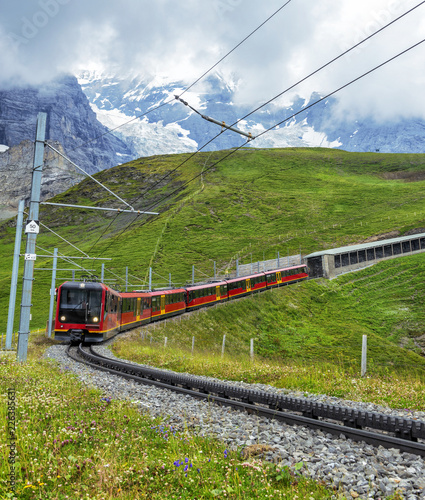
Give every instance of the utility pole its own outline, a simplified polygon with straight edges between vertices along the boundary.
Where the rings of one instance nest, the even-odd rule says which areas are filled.
[[[14,319],[15,311],[16,295],[18,278],[19,264],[19,259],[21,244],[24,206],[24,199],[19,202],[17,223],[16,228],[15,245],[13,263],[11,286],[10,294],[8,318],[6,336],[5,350],[11,350]]]
[[[53,322],[53,315],[55,296],[56,287],[55,286],[56,278],[57,264],[58,248],[54,248],[53,260],[52,273],[52,277],[50,295],[49,315],[48,328],[48,337],[50,338],[52,334],[54,320]]]
[[[30,331],[29,327],[32,295],[32,289],[34,269],[34,263],[36,256],[36,239],[38,231],[38,221],[42,172],[44,157],[44,148],[47,114],[39,112],[38,116],[33,166],[32,178],[31,197],[29,211],[29,222],[26,229],[27,236],[22,294],[17,356],[18,362],[26,362],[27,356],[28,340]]]

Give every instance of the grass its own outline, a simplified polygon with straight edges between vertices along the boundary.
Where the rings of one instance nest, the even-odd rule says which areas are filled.
[[[5,422],[9,390],[15,391],[16,445],[16,460],[14,464],[16,487],[14,493],[8,486],[11,469],[9,458],[10,445],[5,426],[1,427],[0,498],[39,499],[66,499],[70,498],[93,499],[200,499],[218,498],[241,499],[267,498],[280,499],[304,498],[321,499],[331,498],[335,491],[332,487],[306,479],[301,473],[302,462],[289,468],[266,462],[257,456],[243,456],[239,450],[227,448],[224,444],[211,438],[198,437],[186,428],[174,428],[165,421],[142,414],[128,401],[113,400],[105,394],[80,384],[74,375],[46,360],[38,359],[41,350],[51,343],[40,336],[30,343],[29,363],[21,364],[0,358],[0,418]]]
[[[234,268],[236,259],[243,263],[276,257],[277,251],[282,255],[304,253],[361,241],[373,235],[395,231],[402,234],[411,229],[425,227],[423,172],[425,168],[425,155],[399,155],[368,153],[348,153],[343,151],[317,148],[289,149],[241,150],[214,166],[227,152],[201,153],[190,159],[188,155],[165,155],[141,159],[97,174],[99,180],[105,183],[137,209],[148,209],[165,195],[175,193],[158,206],[160,217],[135,216],[131,214],[106,214],[102,212],[42,206],[40,216],[42,222],[94,257],[114,258],[106,263],[106,279],[124,278],[126,266],[130,274],[143,280],[147,278],[149,265],[153,267],[155,284],[166,283],[170,272],[174,283],[181,283],[191,279],[192,263],[195,267],[197,280],[212,275],[215,261],[218,269]],[[51,273],[37,269],[52,267],[51,259],[39,258],[36,263],[32,328],[45,327],[47,316]],[[92,181],[86,180],[52,200],[58,202],[118,207],[119,203]],[[2,265],[0,272],[0,305],[7,307],[14,238],[14,229],[12,221],[0,224],[0,254]],[[77,251],[42,228],[37,240],[39,254],[57,247],[65,255],[77,255]],[[100,276],[101,260],[77,262]],[[58,270],[57,283],[71,278],[71,272]],[[0,331],[4,331],[7,319],[3,316],[0,320]],[[59,269],[72,267],[66,262],[59,261]],[[132,282],[139,289],[142,283],[134,278]],[[205,174],[191,182],[201,171]],[[186,159],[184,166],[172,172]]]
[[[425,377],[416,375],[397,375],[391,370],[373,370],[365,377],[360,377],[360,366],[346,367],[342,362],[313,364],[272,360],[258,357],[252,361],[246,356],[226,355],[222,357],[218,354],[214,355],[196,351],[192,357],[190,350],[169,346],[165,348],[157,344],[150,344],[149,340],[135,344],[135,334],[117,342],[113,349],[114,354],[128,360],[167,369],[229,380],[271,385],[275,387],[299,392],[299,396],[314,394],[325,394],[354,401],[363,401],[406,411],[425,411]]]

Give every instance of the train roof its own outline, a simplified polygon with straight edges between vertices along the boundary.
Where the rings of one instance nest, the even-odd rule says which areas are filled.
[[[61,288],[86,289],[92,290],[108,288],[107,286],[102,283],[98,282],[83,282],[71,281],[67,281],[60,285]]]
[[[225,280],[218,280],[220,281],[215,281],[206,283],[190,285],[186,285],[185,288],[185,289],[189,290],[193,290],[206,288],[218,286],[223,285],[225,285],[227,281]]]

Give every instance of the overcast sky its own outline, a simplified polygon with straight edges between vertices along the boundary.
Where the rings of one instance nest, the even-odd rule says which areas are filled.
[[[59,73],[95,68],[114,73],[169,77],[190,83],[208,69],[282,5],[283,0],[0,0],[0,86],[4,87],[13,83],[35,83],[52,78]],[[416,5],[420,0],[293,0],[217,67],[221,72],[239,82],[236,100],[251,105],[268,100],[359,41]],[[425,118],[425,43],[338,94],[341,112],[357,117],[370,113],[379,120],[401,116],[415,116]],[[306,98],[314,91],[328,93],[425,38],[425,3],[403,19],[293,91]],[[289,102],[292,94],[285,94],[284,101]]]

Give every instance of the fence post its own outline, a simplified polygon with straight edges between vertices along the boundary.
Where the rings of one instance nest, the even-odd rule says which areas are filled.
[[[252,337],[250,340],[250,356],[252,362],[254,358],[254,340]]]
[[[226,335],[223,335],[222,350],[222,357],[224,356],[225,346]]]
[[[362,338],[362,349],[361,368],[361,377],[364,377],[366,373],[367,365],[367,335],[363,335]]]
[[[194,352],[195,336],[192,336],[192,355],[193,357]]]

